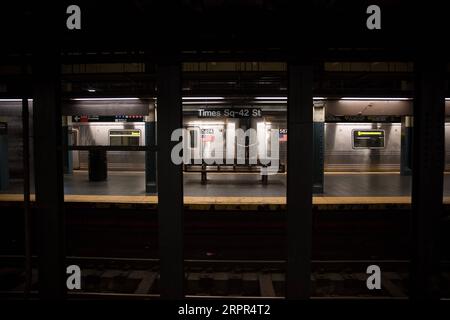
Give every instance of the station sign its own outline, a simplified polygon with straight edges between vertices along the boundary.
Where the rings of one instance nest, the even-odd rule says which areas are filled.
[[[139,130],[111,130],[109,134],[110,137],[140,137],[141,135],[141,131]]]
[[[385,148],[385,130],[362,129],[360,130],[353,130],[353,149],[370,149]]]
[[[222,117],[229,118],[257,118],[262,116],[262,112],[261,109],[257,108],[220,108],[215,109],[198,109],[198,117],[201,118],[224,118]]]
[[[287,137],[288,129],[284,128],[280,128],[279,131],[279,141],[282,142],[287,142]]]
[[[138,115],[128,115],[106,116],[90,116],[84,115],[80,116],[76,115],[78,116],[72,116],[72,122],[76,123],[97,122],[143,122],[144,120],[144,116]]]
[[[210,128],[202,128],[201,131],[201,141],[204,142],[214,142],[215,140],[214,129]]]
[[[399,116],[372,115],[345,115],[339,116],[328,114],[327,113],[325,121],[328,122],[348,122],[365,123],[369,122],[384,123],[400,123],[401,121],[401,117]]]

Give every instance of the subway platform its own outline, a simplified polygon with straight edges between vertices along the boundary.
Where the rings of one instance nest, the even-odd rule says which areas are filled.
[[[270,176],[268,184],[263,186],[260,174],[246,173],[208,173],[208,184],[201,184],[200,173],[184,173],[183,177],[185,204],[192,205],[217,204],[223,205],[242,204],[254,205],[258,204],[277,205],[284,205],[286,201],[286,174],[278,174]],[[314,194],[313,204],[410,204],[411,184],[411,177],[401,175],[397,173],[349,173],[326,173],[324,179],[324,194]],[[145,194],[145,176],[144,172],[109,171],[107,181],[94,182],[89,180],[87,171],[74,171],[74,174],[64,175],[64,182],[65,200],[69,202],[79,202],[138,203],[157,204],[157,194]],[[21,201],[23,185],[21,180],[11,180],[9,187],[0,193],[0,201]],[[450,202],[450,174],[445,174],[444,179],[444,202]],[[33,182],[30,193],[34,193]]]

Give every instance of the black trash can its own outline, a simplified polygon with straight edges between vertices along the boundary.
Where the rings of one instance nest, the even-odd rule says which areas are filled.
[[[107,180],[107,161],[106,150],[101,150],[98,149],[94,150],[89,150],[89,181],[103,181]]]

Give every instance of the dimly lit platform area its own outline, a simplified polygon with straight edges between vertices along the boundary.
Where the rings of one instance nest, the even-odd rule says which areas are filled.
[[[260,183],[262,177],[258,174],[246,173],[208,173],[208,184],[201,184],[200,173],[184,173],[183,177],[184,195],[194,197],[286,197],[286,174],[278,174],[270,176],[268,184],[264,185]],[[378,197],[382,196],[389,197],[411,196],[411,176],[402,176],[398,173],[362,173],[354,172],[352,173],[324,173],[324,193],[314,195],[320,197]],[[153,195],[145,192],[145,174],[141,172],[123,172],[113,171],[109,172],[107,180],[98,182],[89,181],[87,171],[76,171],[72,174],[64,176],[64,190],[66,195],[101,195],[134,196]],[[0,194],[18,194],[22,192],[23,185],[20,180],[12,180],[8,188],[0,192]],[[444,178],[444,196],[450,196],[450,175],[446,174]]]

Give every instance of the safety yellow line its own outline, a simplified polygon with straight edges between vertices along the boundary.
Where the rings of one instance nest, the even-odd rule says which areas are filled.
[[[183,202],[187,205],[201,205],[205,204],[210,205],[286,205],[286,197],[201,197],[185,196]],[[116,203],[157,204],[158,202],[157,196],[153,196],[99,195],[65,195],[64,200],[68,202]],[[313,196],[313,203],[318,205],[323,204],[409,204],[412,198],[408,197],[339,197]],[[23,202],[23,195],[20,194],[0,194],[0,202]],[[35,201],[35,196],[31,194],[31,201]],[[450,197],[445,197],[444,200],[450,202]]]
[[[184,196],[184,205],[235,205],[239,206],[244,205],[276,205],[278,206],[286,204],[286,197],[202,197]],[[386,197],[376,196],[361,197],[343,196],[345,197],[337,196],[333,197],[327,196],[313,196],[313,205],[359,205],[396,204],[411,204],[411,197],[407,196],[390,196]],[[119,195],[65,195],[64,202],[89,203],[107,203],[130,204],[157,204],[158,200],[157,196],[141,196]],[[23,194],[0,194],[0,202],[23,202]],[[444,204],[450,204],[450,197],[444,197]],[[31,201],[35,201],[35,196],[31,194]]]

